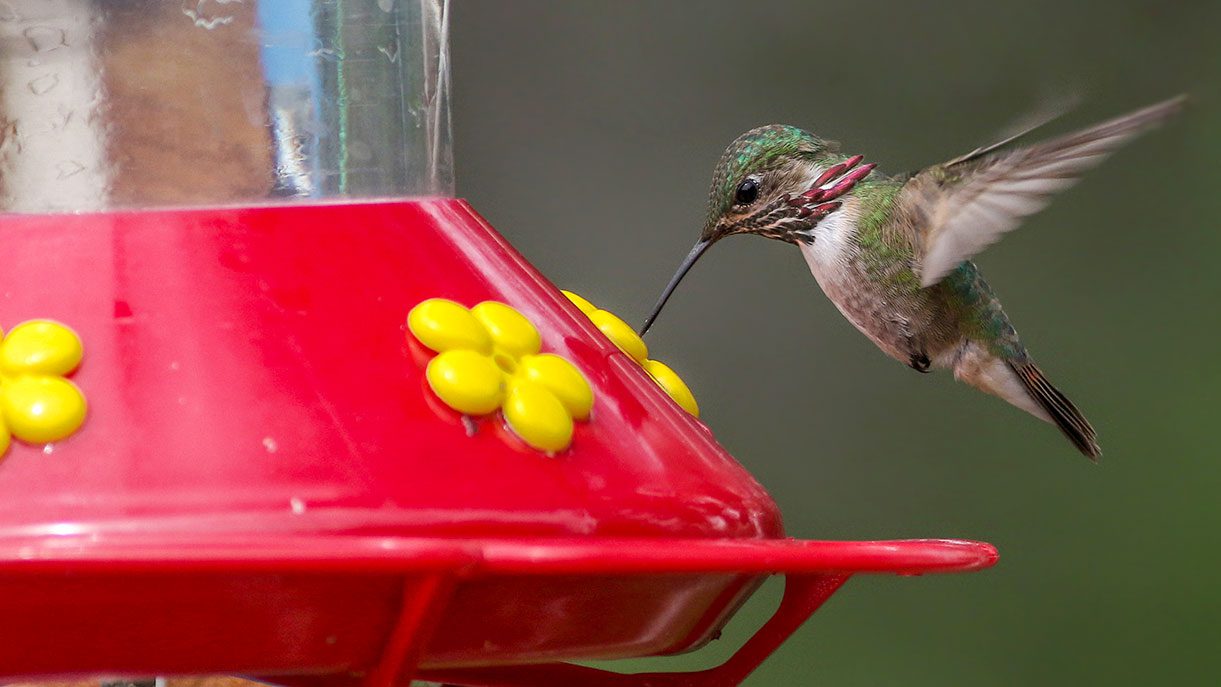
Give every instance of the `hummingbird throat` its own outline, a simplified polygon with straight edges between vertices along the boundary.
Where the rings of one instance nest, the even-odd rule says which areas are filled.
[[[856,155],[825,169],[810,185],[810,189],[795,196],[784,194],[779,202],[790,209],[796,208],[796,213],[785,220],[776,221],[753,232],[749,232],[795,244],[812,244],[814,240],[814,230],[822,219],[841,208],[843,203],[838,199],[848,193],[876,167],[875,163],[860,164],[864,156]]]

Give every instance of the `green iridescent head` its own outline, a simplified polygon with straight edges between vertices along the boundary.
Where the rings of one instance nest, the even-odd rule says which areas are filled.
[[[707,218],[702,236],[705,240],[715,240],[732,233],[763,233],[756,230],[765,228],[760,222],[743,222],[753,215],[771,199],[780,194],[792,191],[803,181],[811,163],[835,151],[836,145],[794,126],[774,124],[750,130],[736,138],[726,149],[716,166],[709,196]]]
[[[752,234],[794,243],[809,243],[814,240],[812,231],[822,218],[839,209],[842,202],[836,199],[850,192],[854,185],[870,173],[874,165],[857,166],[861,160],[858,155],[843,161],[837,145],[796,127],[785,125],[770,125],[747,131],[730,144],[717,164],[710,192],[707,217],[699,239],[664,290],[642,330],[647,331],[682,278],[708,247],[726,236],[737,234]]]

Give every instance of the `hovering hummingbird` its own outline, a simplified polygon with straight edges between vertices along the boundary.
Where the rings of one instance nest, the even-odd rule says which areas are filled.
[[[1067,188],[1130,138],[1168,119],[1184,106],[1184,95],[1060,138],[1024,147],[1014,145],[1034,128],[918,172],[888,177],[877,173],[860,155],[844,156],[837,145],[793,126],[773,125],[750,130],[731,143],[716,166],[710,193],[707,220],[698,240],[666,287],[641,331],[646,333],[681,279],[710,246],[730,234],[754,234],[798,245],[817,282],[843,315],[884,352],[922,373],[934,368],[951,368],[956,378],[1056,425],[1081,452],[1095,461],[1101,454],[1094,429],[1072,402],[1049,382],[1027,352],[993,292],[970,258],[1048,204],[1052,195]]]

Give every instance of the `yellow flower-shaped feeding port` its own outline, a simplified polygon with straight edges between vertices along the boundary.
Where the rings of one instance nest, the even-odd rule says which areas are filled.
[[[592,388],[579,370],[563,357],[549,353],[541,353],[541,336],[530,321],[510,306],[494,301],[485,301],[469,309],[451,300],[435,298],[417,304],[408,315],[408,328],[420,343],[439,354],[427,363],[426,378],[433,392],[450,408],[467,415],[487,415],[500,409],[510,429],[527,444],[536,449],[552,453],[567,449],[573,440],[574,422],[588,420],[594,401]]]
[[[76,369],[83,357],[83,347],[80,339],[74,331],[62,324],[47,320],[34,320],[17,325],[0,342],[0,455],[7,451],[13,437],[30,444],[50,443],[67,437],[79,429],[86,416],[87,406],[83,393],[76,385],[63,377]]]
[[[587,316],[599,330],[619,348],[641,366],[660,387],[681,407],[695,417],[699,417],[699,407],[690,389],[672,369],[657,360],[649,359],[647,346],[641,337],[624,321],[608,311],[599,309],[586,299],[570,291],[562,290],[563,294],[583,313]]]

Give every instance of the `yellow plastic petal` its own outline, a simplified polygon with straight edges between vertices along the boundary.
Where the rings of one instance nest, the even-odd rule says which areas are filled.
[[[639,363],[643,363],[648,358],[648,349],[642,338],[628,325],[622,320],[613,314],[605,310],[598,309],[589,315],[591,320],[613,343]]]
[[[0,370],[8,374],[32,374],[61,375],[69,373],[77,367],[82,359],[83,347],[80,338],[73,330],[62,324],[48,320],[33,320],[17,325],[6,336],[0,349]]]
[[[518,379],[511,386],[503,408],[505,418],[511,430],[530,446],[539,450],[553,453],[563,450],[571,444],[574,426],[572,417],[557,397],[541,385]]]
[[[527,318],[511,307],[503,303],[492,301],[485,301],[473,307],[471,312],[487,329],[496,347],[515,357],[538,353],[541,346],[541,338],[538,331]]]
[[[693,416],[699,417],[699,407],[690,389],[676,373],[666,365],[656,360],[646,360],[643,364],[644,369],[677,404]]]
[[[415,306],[409,313],[407,323],[411,332],[422,344],[435,351],[440,352],[455,350],[469,350],[484,354],[490,354],[492,350],[492,340],[487,330],[466,307],[453,301],[440,298],[432,298],[424,301]]]
[[[540,385],[552,393],[565,407],[575,420],[584,420],[588,418],[594,401],[593,391],[588,382],[579,370],[567,360],[555,354],[544,353],[522,358],[517,371],[518,378]]]
[[[598,309],[586,299],[575,293],[565,290],[561,290],[561,293],[569,300],[583,313],[588,316]]]
[[[13,435],[27,443],[46,443],[63,439],[77,430],[84,421],[87,409],[86,401],[81,391],[71,382],[61,377],[47,376],[23,376],[5,381],[3,388],[3,414]]]
[[[459,412],[470,415],[481,415],[493,412],[502,402],[504,391],[504,375],[491,358],[469,350],[452,350],[440,353],[430,361],[426,369],[426,377],[431,388],[443,402]]]

